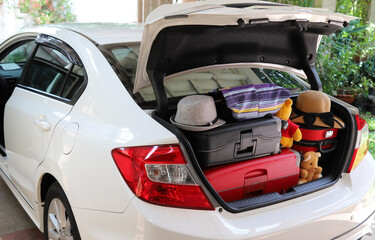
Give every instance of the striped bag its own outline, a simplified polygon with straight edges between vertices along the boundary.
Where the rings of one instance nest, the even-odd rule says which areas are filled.
[[[240,121],[256,118],[264,117],[266,114],[270,114],[274,115],[281,107],[285,100],[290,99],[290,92],[286,89],[276,85],[268,83],[263,84],[253,84],[221,89],[226,102],[227,107],[232,110],[232,116],[236,119]]]

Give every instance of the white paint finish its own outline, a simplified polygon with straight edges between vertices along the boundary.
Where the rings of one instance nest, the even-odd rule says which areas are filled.
[[[350,174],[346,174],[338,183],[327,189],[292,200],[238,214],[233,214],[228,212],[210,211],[188,210],[162,207],[146,203],[135,197],[123,214],[107,213],[82,209],[73,209],[84,239],[142,239],[146,240],[171,239],[181,239],[185,240],[200,239],[255,239],[280,240],[295,239],[302,235],[305,240],[326,239],[331,239],[355,227],[367,218],[375,210],[375,177],[373,173],[375,169],[374,159],[368,154],[357,170]],[[357,229],[347,234],[344,239],[349,239],[366,234],[370,228],[371,222],[370,220]],[[370,181],[363,182],[366,177]]]
[[[72,108],[72,106],[34,92],[17,87],[8,101],[5,107],[4,118],[4,131],[5,143],[8,156],[7,160],[8,166],[8,173],[12,180],[32,206],[35,206],[35,199],[34,197],[35,187],[32,183],[35,176],[36,169],[43,160],[48,148],[53,131],[58,122],[66,116]],[[48,124],[49,128],[43,128],[42,126]]]
[[[66,155],[70,154],[74,147],[79,128],[79,124],[75,122],[74,122],[67,124],[63,129],[63,130],[61,134],[61,144],[62,152]]]
[[[68,42],[78,53],[85,67],[89,81],[84,92],[69,115],[57,126],[49,149],[42,166],[45,170],[37,173],[37,178],[41,178],[44,173],[48,172],[57,178],[64,189],[72,206],[88,209],[95,209],[103,211],[123,212],[133,196],[119,172],[111,156],[111,152],[113,148],[128,146],[177,143],[176,137],[154,120],[138,106],[127,92],[107,61],[98,49],[91,42],[79,35],[65,30],[56,30],[56,36]],[[68,155],[63,154],[61,150],[62,143],[60,138],[63,127],[72,122],[79,123],[79,130],[73,151]],[[50,28],[47,33],[55,35]]]
[[[73,33],[72,31],[79,32],[101,45],[106,44],[118,43],[129,42],[141,42],[142,33],[143,29],[141,25],[137,24],[110,23],[72,23],[70,24],[53,24],[42,27],[25,28],[20,32],[42,32],[46,34],[53,35],[57,34],[58,36],[63,38],[64,32],[69,34],[78,35],[77,33]],[[77,37],[73,37],[70,41]],[[79,38],[83,39],[81,35]]]

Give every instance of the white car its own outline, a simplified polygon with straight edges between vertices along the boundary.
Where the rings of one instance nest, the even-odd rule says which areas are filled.
[[[375,213],[375,161],[368,151],[368,125],[360,119],[358,109],[332,98],[332,112],[345,122],[346,127],[340,131],[337,147],[324,167],[322,178],[302,185],[297,185],[287,192],[263,194],[233,202],[223,200],[206,178],[191,145],[182,132],[169,122],[169,117],[175,113],[177,101],[187,95],[202,94],[213,89],[253,83],[272,83],[295,90],[292,100],[302,91],[309,89],[321,90],[321,84],[314,67],[316,53],[321,37],[337,31],[355,18],[318,9],[310,9],[265,2],[236,0],[238,1],[209,1],[161,6],[149,16],[143,28],[134,25],[98,24],[77,24],[55,25],[30,28],[10,38],[0,45],[0,174],[25,210],[47,239],[278,239],[357,239],[372,232]],[[307,78],[308,84],[301,78]]]

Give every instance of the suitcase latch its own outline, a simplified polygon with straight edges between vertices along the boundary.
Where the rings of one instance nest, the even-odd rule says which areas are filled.
[[[240,143],[236,143],[235,145],[234,154],[234,158],[240,158],[254,155],[256,147],[256,140],[253,140],[253,134],[251,130],[249,131],[242,131],[240,134]]]

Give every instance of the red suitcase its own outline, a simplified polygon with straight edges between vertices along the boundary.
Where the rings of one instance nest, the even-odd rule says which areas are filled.
[[[280,193],[285,192],[291,187],[296,186],[298,183],[300,168],[299,169],[300,159],[300,154],[290,149],[283,149],[280,154],[273,155],[231,164],[227,164],[205,170],[204,173],[209,182],[222,198],[227,202],[234,201],[259,195],[267,193],[276,192]]]
[[[293,144],[292,149],[304,153],[310,151],[320,152],[323,154],[332,152],[336,148],[337,144],[337,135],[339,129],[335,128],[320,128],[318,127],[314,129],[307,129],[300,125],[300,129],[302,134],[302,140],[298,142],[294,141]]]

